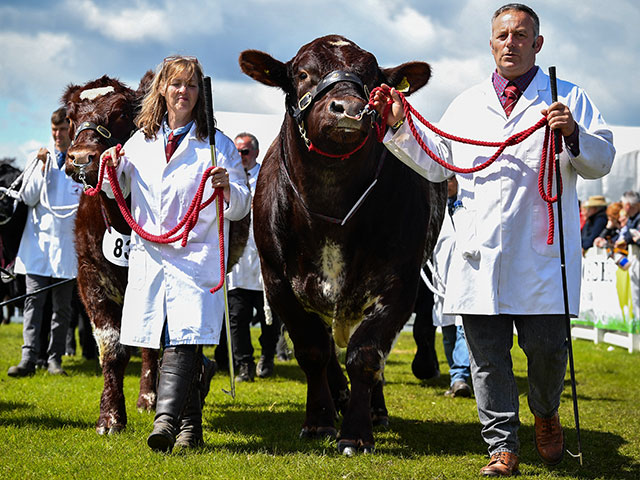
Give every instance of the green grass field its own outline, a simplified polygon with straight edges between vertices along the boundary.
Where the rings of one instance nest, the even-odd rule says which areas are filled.
[[[300,441],[298,436],[303,419],[306,391],[304,378],[295,361],[276,363],[276,376],[238,385],[235,401],[221,391],[230,387],[228,374],[216,373],[204,411],[205,447],[189,453],[167,455],[153,453],[145,444],[153,419],[151,414],[137,412],[135,407],[141,358],[133,356],[125,380],[129,425],[123,434],[101,437],[94,432],[103,380],[98,365],[79,356],[63,358],[69,377],[54,377],[41,370],[32,378],[14,379],[5,375],[9,366],[19,362],[22,339],[21,324],[0,325],[0,479],[178,479],[206,478],[213,479],[457,479],[478,478],[478,470],[488,462],[473,399],[452,399],[442,396],[448,385],[447,367],[439,334],[437,344],[443,377],[426,385],[414,378],[409,367],[416,347],[410,333],[403,333],[387,362],[385,394],[390,415],[390,429],[376,431],[376,454],[349,458],[338,455],[334,441]],[[514,366],[521,394],[521,478],[554,479],[640,479],[639,354],[575,339],[574,346],[577,375],[584,467],[568,456],[558,467],[546,468],[539,461],[533,447],[533,422],[527,406],[526,365],[522,352],[514,346]],[[570,450],[577,450],[570,386],[567,379],[560,412]]]

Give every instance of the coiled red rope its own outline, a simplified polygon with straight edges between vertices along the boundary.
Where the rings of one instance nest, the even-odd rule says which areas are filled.
[[[100,192],[106,170],[113,193],[121,213],[129,226],[142,238],[153,243],[168,244],[181,240],[181,246],[185,247],[188,240],[188,235],[198,221],[200,211],[217,199],[218,211],[218,223],[220,270],[220,281],[218,285],[209,290],[212,294],[218,291],[224,285],[225,270],[224,237],[223,188],[216,188],[213,193],[206,201],[202,202],[206,181],[215,167],[208,167],[203,174],[197,191],[184,217],[176,226],[166,233],[155,235],[146,231],[136,222],[128,208],[117,178],[115,168],[107,165],[107,160],[111,157],[107,155],[101,163],[97,185],[84,191],[85,195],[94,196]],[[119,143],[115,148],[118,155],[122,147]]]
[[[557,203],[558,195],[562,195],[562,185],[561,176],[556,195],[552,197],[553,185],[553,179],[555,172],[554,158],[556,154],[555,147],[546,118],[541,118],[534,126],[513,135],[501,142],[492,142],[469,139],[448,134],[439,129],[425,119],[411,106],[402,93],[398,92],[402,103],[406,120],[416,141],[427,155],[439,164],[451,171],[458,173],[473,173],[488,167],[500,156],[507,147],[520,143],[545,125],[545,134],[538,177],[538,189],[541,197],[547,204],[549,222],[547,244],[552,245],[555,227],[554,222],[553,203]],[[439,136],[454,141],[466,144],[489,147],[497,147],[498,149],[490,158],[483,163],[470,168],[461,168],[450,164],[436,155],[424,142],[417,131],[412,116],[416,117],[420,122]],[[373,99],[376,92],[380,90],[386,93],[389,99],[383,112],[381,124],[375,123],[378,140],[381,141],[385,131],[389,112],[393,102],[390,96],[390,87],[376,87],[370,94],[369,108],[373,110]],[[545,176],[547,177],[546,190],[545,189]]]

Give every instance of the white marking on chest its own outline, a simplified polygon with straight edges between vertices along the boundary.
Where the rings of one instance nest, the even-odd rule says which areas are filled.
[[[93,100],[99,97],[115,91],[114,86],[108,86],[106,87],[102,87],[84,90],[80,95],[81,100],[87,99],[89,100]]]
[[[327,242],[322,249],[320,256],[320,267],[322,277],[321,282],[321,289],[324,296],[329,300],[336,301],[344,282],[344,273],[345,264],[343,256],[339,246],[332,242]]]

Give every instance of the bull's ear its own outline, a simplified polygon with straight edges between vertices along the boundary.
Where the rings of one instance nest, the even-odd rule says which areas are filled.
[[[69,84],[65,90],[61,98],[61,103],[66,106],[71,100],[71,99],[75,93],[82,89],[82,87],[81,86]]]
[[[386,83],[392,87],[406,95],[410,95],[424,86],[428,81],[431,75],[430,66],[424,62],[409,62],[393,68],[382,69],[383,74],[386,78]]]
[[[240,68],[245,74],[262,83],[269,86],[279,87],[286,91],[289,85],[286,64],[275,59],[266,53],[255,50],[245,50],[240,54],[239,59]]]
[[[152,70],[148,70],[143,76],[140,81],[138,88],[136,92],[137,95],[142,98],[149,90],[152,84],[153,80],[155,76],[154,72]]]

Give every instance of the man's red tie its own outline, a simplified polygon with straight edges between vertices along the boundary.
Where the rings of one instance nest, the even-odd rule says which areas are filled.
[[[505,89],[504,93],[506,100],[503,107],[507,117],[509,117],[514,107],[518,100],[520,92],[518,88],[513,84],[509,83]]]
[[[166,157],[166,161],[169,162],[178,145],[178,143],[182,135],[174,136],[173,132],[171,132],[168,138],[165,150]]]

